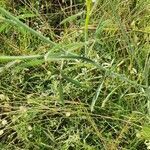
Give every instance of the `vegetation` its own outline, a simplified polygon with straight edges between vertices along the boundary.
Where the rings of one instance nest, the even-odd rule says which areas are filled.
[[[46,0],[42,1],[38,0],[0,0],[0,104],[0,150],[55,150],[143,150],[150,149],[150,90],[149,86],[150,82],[150,43],[150,0],[92,0]]]

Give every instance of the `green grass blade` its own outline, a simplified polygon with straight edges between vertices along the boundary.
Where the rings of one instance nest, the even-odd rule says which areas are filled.
[[[88,27],[90,18],[90,14],[91,8],[92,0],[86,0],[86,13],[85,26],[85,30],[84,28],[85,32],[85,50],[84,55],[87,56],[88,52],[88,46],[87,48],[88,42],[87,44],[88,40]]]
[[[15,22],[16,26],[21,27],[27,31],[31,33],[43,41],[50,44],[55,45],[56,45],[56,43],[50,40],[49,39],[38,32],[34,30],[22,22],[16,17],[15,18],[12,14],[11,16],[11,13],[10,13],[1,7],[0,6],[0,10],[1,14],[7,17],[13,21]]]
[[[18,19],[23,19],[36,17],[39,15],[36,14],[29,13],[27,14],[22,14],[17,16]]]
[[[42,65],[44,63],[44,59],[34,59],[26,61],[22,63],[17,67],[19,68],[22,69],[20,68],[32,67],[36,67]]]
[[[45,56],[45,61],[60,60],[64,59],[69,60],[82,60],[86,62],[95,64],[96,66],[96,63],[90,59],[88,58],[73,54],[64,54],[60,53],[54,54],[47,52],[49,53],[45,54],[44,58]]]
[[[41,55],[31,55],[29,56],[0,56],[0,62],[5,62],[17,60],[31,60],[32,59],[45,58]]]
[[[78,17],[82,15],[84,12],[83,10],[82,12],[80,12],[74,15],[70,16],[62,21],[60,24],[62,24],[73,21],[74,20]]]
[[[118,86],[111,91],[103,101],[101,107],[102,108],[104,108],[111,95],[120,87],[120,85]]]
[[[16,60],[9,62],[3,67],[0,67],[0,73],[2,73],[7,70],[11,68],[12,68],[20,63],[20,61]]]
[[[78,81],[73,79],[62,73],[61,74],[64,79],[78,87],[83,87],[83,85]]]
[[[43,56],[44,55],[39,55],[23,56],[0,56],[0,62],[4,62],[16,60],[25,60],[40,59],[38,58],[45,59],[43,60],[47,62],[52,61],[56,61],[64,59],[67,60],[81,60],[88,63],[93,65],[99,69],[103,71],[107,72],[108,75],[112,77],[118,78],[123,81],[126,82],[131,83],[129,84],[134,85],[142,88],[146,88],[147,86],[136,83],[136,82],[129,79],[124,75],[122,74],[115,73],[112,71],[101,66],[92,60],[88,58],[76,55],[69,55],[71,54],[67,55],[63,55],[59,53],[60,54],[53,54],[47,53],[47,54]]]
[[[112,77],[114,78],[118,78],[123,81],[126,82],[131,83],[129,84],[133,85],[143,88],[147,88],[145,87],[147,86],[143,85],[136,83],[136,81],[133,81],[127,78],[124,74],[120,74],[116,73],[109,69],[103,67],[97,63],[90,59],[89,58],[76,55],[71,54],[73,55],[68,54],[70,55],[53,54],[50,55],[50,53],[48,53],[43,57],[45,57],[45,61],[53,61],[65,59],[68,60],[81,60],[88,63],[93,65],[99,69],[103,71],[107,72],[107,75]]]
[[[102,88],[104,83],[104,79],[102,82],[103,83],[100,83],[98,87],[95,95],[92,100],[91,107],[90,105],[91,109],[91,113],[92,112],[94,111],[94,107],[96,103],[96,101],[97,101]]]
[[[66,104],[64,102],[63,90],[63,86],[61,81],[60,81],[57,89],[58,89],[59,96],[59,100],[62,105]]]

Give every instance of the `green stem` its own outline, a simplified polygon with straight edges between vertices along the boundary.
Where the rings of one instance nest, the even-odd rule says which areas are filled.
[[[32,55],[28,56],[0,56],[0,62],[12,61],[17,60],[29,60],[41,58],[45,58],[44,57],[43,55]]]
[[[85,51],[84,55],[87,56],[88,54],[88,46],[87,48],[88,43],[87,45],[88,39],[88,28],[90,17],[91,5],[92,1],[90,0],[86,0],[86,9],[87,9],[86,13],[85,26]]]

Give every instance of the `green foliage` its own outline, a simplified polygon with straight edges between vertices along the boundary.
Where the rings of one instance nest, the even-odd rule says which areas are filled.
[[[150,126],[143,126],[141,131],[139,131],[141,132],[137,134],[138,137],[145,140],[150,140]]]
[[[70,0],[64,1],[35,1],[6,1],[2,0],[0,3],[0,100],[0,149],[5,150],[9,150],[14,149],[18,150],[22,149],[26,150],[30,149],[41,150],[95,150],[140,149],[138,150],[149,148],[150,133],[149,122],[150,108],[149,73],[149,32],[150,34],[149,6],[150,2],[148,0],[130,1],[120,0],[116,1],[110,0],[98,0],[94,1],[90,0],[83,1],[83,0],[74,1]]]

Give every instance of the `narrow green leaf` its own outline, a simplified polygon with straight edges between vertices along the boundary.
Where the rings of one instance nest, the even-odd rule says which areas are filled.
[[[16,17],[15,18],[12,14],[11,16],[11,13],[10,13],[1,7],[0,6],[0,10],[1,14],[9,18],[10,20],[15,22],[16,24],[16,26],[21,27],[27,31],[38,37],[40,39],[45,42],[54,45],[52,46],[56,45],[56,43],[52,41],[38,32],[34,30],[22,22]]]
[[[95,32],[96,37],[100,35],[106,26],[108,26],[111,22],[111,20],[110,19],[106,20],[105,19],[104,21],[102,16],[101,20],[100,20]]]
[[[12,25],[16,25],[16,22],[12,21],[14,20],[7,19],[3,17],[0,17],[0,22],[5,23],[11,24]]]
[[[49,53],[45,54],[44,59],[45,57],[45,61],[60,60],[64,59],[69,60],[82,60],[89,63],[93,64],[97,66],[97,64],[92,60],[86,57],[84,57],[74,54],[68,53],[70,54],[61,54],[63,53],[52,54],[51,52],[47,52]]]
[[[103,101],[101,107],[102,108],[104,108],[111,95],[118,89],[119,86],[120,88],[120,85],[118,86],[111,91]]]
[[[104,79],[102,82],[103,83],[100,83],[98,87],[95,95],[92,100],[91,107],[91,112],[94,111],[94,107],[98,98],[104,83]]]
[[[75,51],[81,49],[84,45],[84,43],[80,42],[73,42],[75,43],[71,43],[64,46],[62,46],[65,50],[70,51],[68,52]]]
[[[61,81],[60,80],[58,87],[59,99],[61,104],[64,105],[64,101],[63,90],[63,86]]]
[[[72,83],[73,84],[78,87],[83,87],[81,83],[78,81],[71,78],[66,75],[65,75],[62,73],[61,72],[62,77],[67,80],[67,81]]]
[[[80,16],[85,12],[83,11],[81,12],[80,12],[74,15],[70,16],[62,21],[60,24],[62,24],[73,21],[74,20],[79,16]]]
[[[89,52],[88,47],[88,27],[90,19],[90,15],[92,14],[90,14],[92,6],[91,3],[92,5],[92,0],[86,0],[86,14],[85,25],[84,30],[85,34],[84,32],[85,36],[84,39],[85,37],[85,49],[84,56],[87,56],[88,54],[88,50]]]
[[[70,60],[81,60],[85,62],[93,65],[102,71],[105,71],[106,72],[108,76],[110,76],[114,78],[118,78],[123,81],[126,82],[130,83],[129,84],[137,86],[143,88],[147,88],[147,86],[139,84],[136,82],[129,79],[123,74],[114,73],[111,69],[108,69],[103,67],[94,61],[86,57],[78,56],[80,55],[70,54],[65,55],[63,54],[62,56],[62,53],[52,54],[49,52],[44,55],[39,55],[23,56],[0,56],[0,62],[4,62],[16,60],[31,60],[38,59],[40,58],[44,60],[44,62],[54,61],[63,60],[61,59]]]
[[[4,31],[4,30],[8,28],[8,24],[6,23],[5,23],[1,25],[0,28],[0,33]]]
[[[0,56],[0,62],[6,62],[16,60],[28,60],[40,58],[44,58],[43,57],[42,55],[32,55],[28,56]]]
[[[18,15],[17,18],[20,19],[31,18],[39,16],[36,14],[20,14],[22,15]]]
[[[13,60],[15,61],[8,62],[5,66],[0,68],[0,73],[2,73],[7,70],[19,64],[21,62],[17,60]]]
[[[150,126],[148,125],[144,125],[146,126],[143,126],[141,131],[139,133],[140,136],[138,136],[142,139],[146,140],[150,140]]]
[[[27,67],[33,67],[41,65],[45,62],[44,61],[43,59],[32,59],[34,60],[30,60],[26,61],[20,65],[19,66],[20,68]]]

